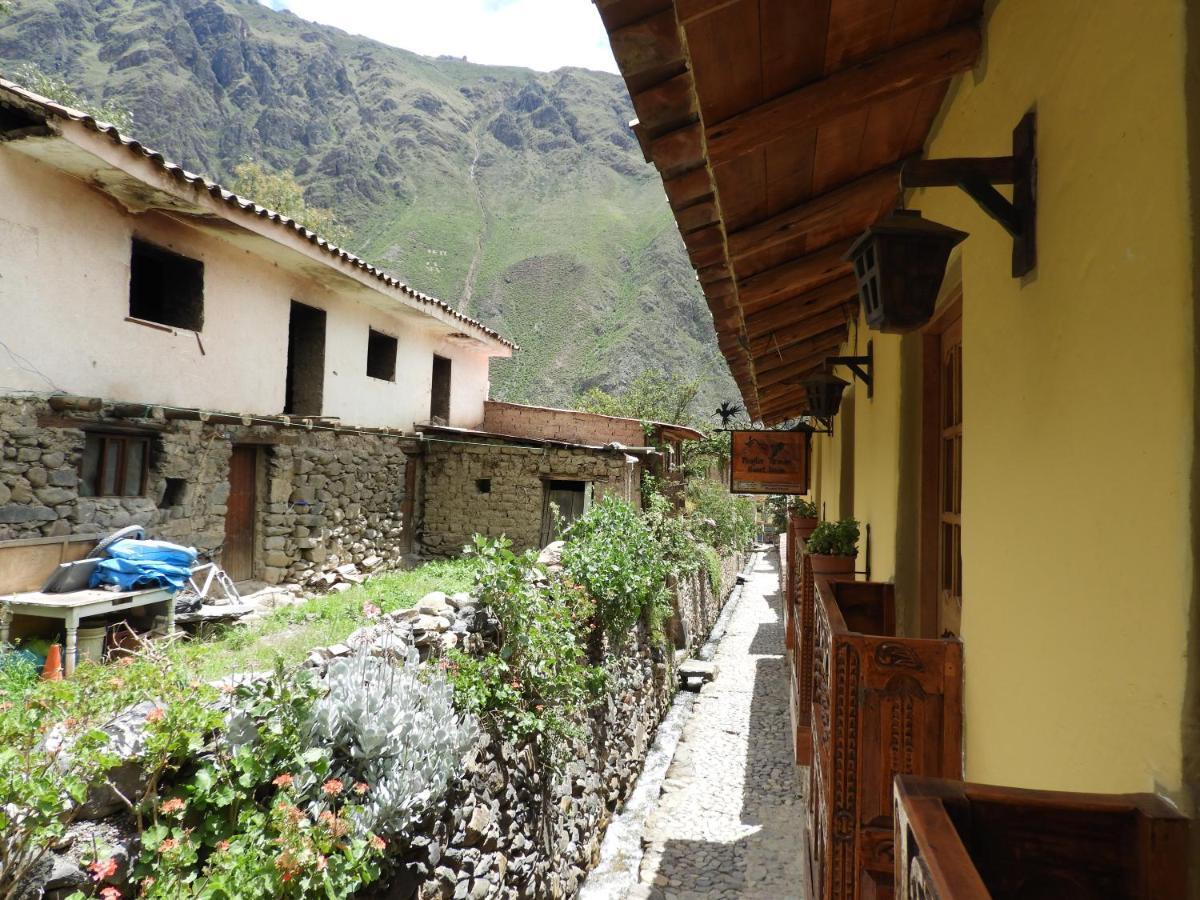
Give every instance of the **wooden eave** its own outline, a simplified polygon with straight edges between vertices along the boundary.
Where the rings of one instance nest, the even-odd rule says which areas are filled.
[[[632,126],[647,159],[658,168],[682,238],[712,313],[718,341],[751,417],[772,424],[804,412],[803,377],[818,370],[847,338],[856,303],[854,282],[843,256],[851,240],[899,201],[899,165],[921,152],[952,78],[975,65],[980,52],[982,0],[595,0],[639,119]]]

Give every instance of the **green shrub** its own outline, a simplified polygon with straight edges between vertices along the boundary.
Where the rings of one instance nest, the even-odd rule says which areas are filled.
[[[691,515],[697,535],[723,553],[743,551],[753,538],[755,531],[755,504],[749,498],[733,496],[722,484],[708,480],[692,481],[687,489]]]
[[[697,571],[705,562],[703,550],[708,546],[697,540],[691,530],[692,521],[675,513],[669,500],[660,494],[655,494],[650,497],[643,514],[643,519],[654,538],[660,553],[672,574],[682,577]]]
[[[565,574],[574,582],[582,585],[594,600],[599,621],[614,644],[624,645],[637,621],[644,616],[655,639],[661,638],[661,626],[670,613],[670,603],[666,591],[666,581],[671,569],[661,552],[658,541],[643,518],[625,501],[611,496],[605,498],[572,524],[566,533],[562,559]]]
[[[499,620],[500,638],[498,651],[478,658],[452,650],[446,663],[446,673],[454,688],[456,704],[515,740],[533,740],[541,757],[552,765],[562,760],[570,740],[581,735],[579,724],[588,705],[604,687],[604,670],[588,664],[585,643],[593,625],[594,605],[585,591],[561,577],[546,579],[546,573],[536,564],[534,553],[514,554],[507,539],[490,540],[476,535],[472,552],[477,557],[476,596]]]
[[[699,546],[714,595],[720,595],[723,581],[722,561],[715,549],[703,543]]]
[[[858,540],[860,536],[859,523],[850,517],[834,523],[828,522],[819,523],[806,543],[807,550],[810,554],[846,556],[856,556]]]

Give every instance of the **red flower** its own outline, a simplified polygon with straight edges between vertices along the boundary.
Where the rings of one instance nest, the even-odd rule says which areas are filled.
[[[323,792],[330,796],[337,796],[344,790],[344,783],[340,780],[335,778],[327,781],[322,787]]]
[[[164,854],[176,849],[179,845],[179,841],[173,838],[166,838],[159,846],[158,851],[160,854]]]
[[[185,808],[186,804],[184,800],[178,797],[174,797],[167,800],[161,805],[160,810],[162,813],[170,815],[181,811]]]
[[[275,778],[272,783],[277,787],[284,788],[292,786],[294,779],[293,775],[284,772]]]
[[[146,722],[153,723],[161,721],[165,717],[165,712],[162,707],[156,706],[149,711],[146,716]]]
[[[109,886],[100,891],[99,896],[104,900],[120,900],[121,896],[121,892],[115,887]]]
[[[100,882],[112,877],[118,871],[118,864],[116,858],[109,858],[105,860],[96,860],[89,864],[87,868],[91,875],[93,881]]]
[[[228,839],[219,841],[214,848],[219,852],[223,852],[228,851],[231,845],[230,841]]]
[[[364,782],[357,782],[353,788],[356,794],[360,795],[365,795],[369,789],[369,785]]]
[[[383,838],[377,835],[373,835],[370,840],[370,846],[378,852],[382,852],[385,848],[386,844]]]

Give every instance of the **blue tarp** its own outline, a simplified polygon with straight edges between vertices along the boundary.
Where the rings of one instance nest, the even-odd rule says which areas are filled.
[[[186,583],[197,554],[195,549],[160,541],[125,539],[117,542],[107,548],[108,557],[98,564],[91,578],[90,586],[117,585],[122,591],[148,588],[165,588],[173,592],[178,590]]]

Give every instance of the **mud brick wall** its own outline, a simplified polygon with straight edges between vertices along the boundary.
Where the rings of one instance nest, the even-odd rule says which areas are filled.
[[[642,424],[636,420],[580,412],[491,401],[485,403],[483,430],[493,433],[600,446],[616,442],[628,447],[640,447],[648,444]]]
[[[518,551],[541,546],[544,487],[548,480],[576,480],[592,482],[594,503],[610,493],[638,504],[640,495],[640,464],[621,451],[431,442],[426,445],[421,479],[423,507],[418,533],[422,554],[436,557],[457,555],[476,533],[491,537],[507,536]],[[487,492],[481,490],[480,482],[487,480]]]

